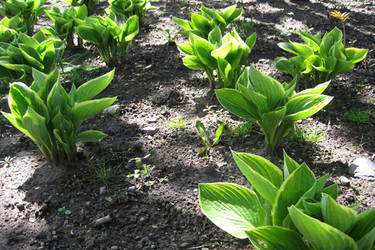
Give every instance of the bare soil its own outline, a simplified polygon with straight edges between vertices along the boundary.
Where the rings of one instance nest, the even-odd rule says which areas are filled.
[[[236,137],[224,134],[219,144],[211,149],[207,158],[198,155],[202,145],[194,123],[200,119],[213,134],[219,121],[226,122],[233,130],[245,123],[222,109],[208,85],[208,80],[201,72],[188,70],[182,63],[181,56],[175,44],[168,39],[168,29],[178,44],[187,39],[178,33],[179,29],[170,17],[189,18],[189,13],[198,11],[202,2],[209,7],[221,8],[230,5],[232,1],[172,1],[160,0],[151,2],[159,9],[148,13],[143,26],[123,64],[116,68],[116,78],[101,96],[117,96],[119,108],[115,114],[103,113],[85,123],[84,128],[98,129],[110,135],[101,142],[79,144],[79,161],[66,166],[49,166],[34,144],[1,117],[0,124],[0,249],[246,249],[250,248],[248,241],[234,238],[217,228],[200,211],[198,197],[198,183],[226,181],[249,186],[232,159],[229,149],[258,154],[270,159],[265,148],[264,138],[256,124],[248,135]],[[289,56],[276,46],[278,42],[291,40],[300,41],[295,32],[303,28],[312,33],[329,31],[338,23],[329,17],[329,12],[336,9],[351,14],[347,24],[347,43],[351,46],[370,49],[367,58],[356,66],[352,72],[338,76],[333,80],[329,94],[336,97],[323,111],[297,124],[302,130],[324,132],[319,143],[287,137],[280,147],[301,164],[304,160],[318,176],[331,173],[330,181],[340,184],[339,203],[349,205],[356,205],[360,211],[375,207],[375,183],[351,177],[348,172],[349,165],[357,157],[375,158],[375,129],[374,125],[375,75],[375,2],[370,0],[288,1],[272,1],[242,0],[237,4],[244,9],[242,20],[251,22],[258,38],[249,60],[256,68],[282,81],[289,81],[290,77],[275,70],[273,60],[280,55]],[[92,45],[86,44],[83,49],[66,51],[66,61],[71,61],[76,54],[82,56],[72,64],[84,66],[76,75],[63,74],[65,85],[68,89],[73,81],[78,84],[109,71]],[[370,122],[361,123],[345,119],[344,112],[353,109],[370,110]],[[177,130],[167,125],[179,116],[185,120],[186,128]],[[148,155],[154,149],[156,153],[143,161],[140,174],[132,158]],[[275,164],[282,164],[281,148],[272,159]],[[7,97],[3,96],[0,102],[1,110],[7,111]],[[45,16],[38,20],[38,27],[50,23]],[[344,175],[351,183],[343,185],[338,179]],[[107,4],[101,3],[95,11],[102,13]],[[106,223],[98,225],[98,218],[108,218]],[[103,178],[94,169],[105,169]],[[65,72],[71,71],[71,66],[67,66]],[[59,2],[58,7],[67,7]]]

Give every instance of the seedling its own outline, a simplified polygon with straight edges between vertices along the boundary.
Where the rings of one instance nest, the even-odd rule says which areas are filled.
[[[234,131],[233,131],[229,128],[228,127],[228,132],[230,136],[235,138],[238,137],[242,137],[244,138],[248,136],[252,132],[254,127],[254,123],[250,121],[245,121],[247,122],[244,122],[240,125],[239,126],[234,128]]]
[[[90,163],[90,167],[93,173],[92,174],[89,178],[89,181],[92,183],[99,183],[99,182],[104,184],[107,185],[111,182],[110,181],[114,176],[113,169],[109,168],[107,168],[105,162],[100,162],[98,163]]]
[[[218,128],[217,128],[215,133],[216,135],[213,139],[213,136],[212,138],[209,131],[207,130],[206,129],[204,125],[201,121],[197,121],[196,123],[196,127],[199,132],[201,138],[203,143],[205,146],[202,148],[201,149],[199,153],[199,156],[203,157],[204,156],[208,156],[209,150],[212,147],[218,143],[221,136],[223,132],[225,125],[224,123],[221,123]]]
[[[57,211],[65,214],[66,215],[70,215],[71,213],[71,211],[64,206],[59,208],[58,209]]]
[[[180,117],[175,117],[177,118],[172,119],[167,125],[171,128],[178,130],[182,130],[186,128],[187,124],[187,121]]]
[[[296,126],[296,128],[292,136],[293,137],[297,139],[307,141],[307,142],[318,143],[322,142],[325,140],[324,135],[325,135],[325,131],[321,131],[318,129],[311,130],[307,130],[305,131]]]
[[[373,111],[373,110],[370,109],[364,110],[350,109],[350,110],[344,113],[344,118],[349,120],[361,123],[368,123],[370,122],[370,118]]]
[[[168,35],[168,44],[175,44],[175,42],[176,34],[173,35],[171,31],[168,29],[166,29],[166,31]]]

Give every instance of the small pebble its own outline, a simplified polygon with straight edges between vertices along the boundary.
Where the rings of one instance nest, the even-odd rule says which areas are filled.
[[[108,223],[112,221],[112,219],[110,215],[106,215],[108,216],[105,216],[101,218],[100,218],[93,222],[93,226],[95,227]]]
[[[104,186],[102,187],[100,187],[99,192],[100,195],[104,194],[106,190],[106,187]]]
[[[119,247],[115,245],[110,248],[112,250],[118,250],[119,248]]]
[[[343,176],[340,176],[339,179],[340,183],[345,186],[350,186],[350,181],[347,177]]]

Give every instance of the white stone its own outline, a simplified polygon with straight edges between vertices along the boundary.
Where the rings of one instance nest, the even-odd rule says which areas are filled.
[[[375,163],[372,161],[366,158],[362,157],[355,159],[351,165],[350,166],[349,173],[355,177],[370,181],[374,181],[375,179]]]

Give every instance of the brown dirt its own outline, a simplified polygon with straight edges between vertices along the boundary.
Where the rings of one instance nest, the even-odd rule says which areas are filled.
[[[202,1],[168,1],[160,0],[152,2],[159,10],[148,13],[143,27],[122,67],[116,68],[116,78],[102,96],[118,96],[116,103],[121,106],[117,115],[101,114],[85,123],[85,127],[101,130],[110,135],[101,142],[79,145],[81,160],[72,166],[54,167],[48,165],[32,142],[1,118],[0,157],[0,219],[0,249],[176,249],[180,248],[197,249],[249,249],[248,241],[235,239],[219,229],[201,214],[198,203],[197,184],[203,182],[227,181],[248,185],[233,161],[229,149],[258,154],[269,158],[265,150],[264,139],[257,126],[247,137],[232,137],[225,134],[219,144],[210,150],[209,158],[200,158],[198,153],[202,145],[194,125],[196,120],[201,120],[212,132],[218,125],[218,121],[223,121],[233,128],[244,123],[222,109],[209,88],[207,80],[202,73],[189,70],[182,64],[181,57],[175,45],[168,42],[167,28],[175,35],[178,44],[186,38],[178,34],[178,26],[171,21],[171,16],[187,18],[190,11],[198,11]],[[348,205],[359,205],[359,211],[375,207],[375,184],[351,177],[348,173],[348,166],[356,157],[363,156],[375,160],[375,131],[373,114],[370,122],[364,124],[347,120],[342,115],[351,108],[374,110],[375,76],[375,5],[373,1],[268,1],[244,0],[237,4],[244,8],[243,20],[250,21],[259,38],[248,60],[262,71],[280,80],[289,80],[288,76],[278,73],[273,64],[274,57],[285,55],[277,46],[277,42],[300,39],[294,32],[300,29],[307,29],[312,32],[332,30],[334,24],[327,14],[332,10],[350,11],[351,16],[347,25],[348,43],[355,47],[368,48],[370,52],[365,60],[357,65],[352,72],[339,76],[333,81],[330,94],[335,97],[334,101],[318,114],[299,123],[300,129],[325,131],[323,141],[318,144],[286,137],[282,146],[290,156],[301,163],[305,161],[318,176],[331,172],[331,182],[339,183],[339,176],[346,176],[351,180],[348,186],[340,185],[339,202]],[[84,49],[66,52],[67,62],[74,53],[84,55],[74,64],[94,67],[81,73],[80,83],[109,71],[92,46],[86,45]],[[131,158],[146,156],[152,149],[156,150],[154,155],[142,162],[155,168],[147,174],[142,174],[136,179],[130,176],[137,168]],[[93,167],[105,166],[111,178],[106,184],[94,178]],[[178,116],[186,120],[187,128],[179,130],[170,128],[167,124]],[[229,1],[203,1],[206,6],[220,8],[230,5]],[[111,216],[111,221],[96,227],[93,222],[107,215]],[[7,100],[5,96],[0,100],[1,110],[7,110]],[[70,86],[72,78],[65,74],[66,86]],[[39,26],[48,22],[46,17],[39,19]],[[97,12],[102,13],[106,4],[101,4]]]

